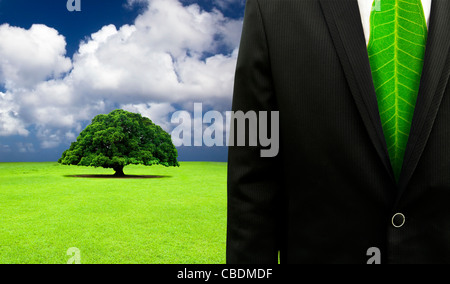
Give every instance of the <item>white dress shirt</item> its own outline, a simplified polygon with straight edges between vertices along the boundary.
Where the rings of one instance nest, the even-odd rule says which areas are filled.
[[[374,0],[358,0],[359,8],[360,10],[363,27],[367,44],[368,44],[370,37],[370,17],[373,4]],[[423,7],[427,23],[428,25],[429,21],[431,10],[431,4],[432,0],[422,0],[422,5]]]

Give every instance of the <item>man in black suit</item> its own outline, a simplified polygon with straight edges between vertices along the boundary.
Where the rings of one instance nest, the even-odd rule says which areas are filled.
[[[278,252],[282,263],[366,263],[368,249],[375,247],[380,250],[382,263],[450,263],[450,91],[447,87],[450,73],[450,0],[433,0],[428,25],[428,36],[418,96],[402,167],[398,178],[394,175],[383,131],[359,7],[357,0],[247,0],[247,5],[240,51],[236,72],[233,111],[280,111],[280,153],[274,158],[261,158],[260,147],[229,147],[227,263],[278,263]]]

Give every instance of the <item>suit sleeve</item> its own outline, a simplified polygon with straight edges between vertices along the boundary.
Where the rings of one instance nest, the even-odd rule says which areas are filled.
[[[279,170],[281,166],[279,156],[271,158],[261,158],[260,147],[244,147],[230,146],[228,164],[228,216],[227,239],[227,264],[272,264],[278,262],[278,252],[279,248],[278,235],[280,231],[280,222],[278,222],[280,190]],[[250,111],[278,111],[274,92],[268,46],[263,19],[259,5],[258,0],[247,0],[242,36],[235,77],[233,101],[233,112],[242,111],[246,113]],[[248,124],[246,129],[248,133]]]

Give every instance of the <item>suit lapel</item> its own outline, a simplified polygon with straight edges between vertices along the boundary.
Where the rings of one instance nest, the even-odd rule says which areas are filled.
[[[321,5],[334,43],[350,87],[351,91],[360,114],[374,146],[382,162],[393,181],[395,180],[389,157],[379,114],[377,99],[373,82],[361,18],[357,0],[340,1],[332,0],[320,0]]]
[[[419,92],[411,130],[399,183],[400,192],[399,198],[407,186],[414,172],[425,147],[432,129],[446,86],[447,86],[450,72],[449,50],[450,44],[450,1],[446,0],[433,0],[429,28],[429,33],[420,88]]]

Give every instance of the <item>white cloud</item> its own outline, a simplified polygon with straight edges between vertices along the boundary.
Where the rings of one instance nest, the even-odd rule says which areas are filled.
[[[170,131],[172,128],[170,124],[170,114],[174,112],[175,108],[171,105],[167,103],[163,103],[159,104],[149,103],[151,104],[140,104],[134,105],[130,104],[126,105],[122,105],[121,108],[127,111],[139,113],[143,116],[147,117],[154,123],[162,127],[166,131]]]
[[[41,142],[41,145],[40,145],[42,149],[47,149],[56,147],[61,143],[64,136],[63,131],[59,130],[52,130],[47,128],[39,127],[36,136],[38,137]]]
[[[54,29],[41,25],[34,25],[28,30],[4,25],[0,26],[0,83],[6,86],[6,93],[0,93],[0,136],[19,135],[29,135],[28,127],[34,126],[42,148],[51,148],[75,138],[81,130],[82,122],[92,119],[95,115],[108,112],[118,106],[147,116],[166,130],[170,129],[170,113],[175,111],[174,105],[188,105],[199,101],[213,108],[231,100],[235,65],[242,21],[226,18],[219,10],[204,11],[196,4],[184,7],[178,0],[129,0],[127,4],[148,3],[148,8],[137,17],[133,25],[118,27],[108,24],[81,43],[78,51],[71,60],[65,56],[65,38]]]
[[[65,56],[66,51],[65,49],[66,43],[64,37],[60,35],[56,30],[43,25],[35,24],[28,30],[4,24],[0,26],[0,59],[0,84],[4,84],[7,89],[24,88],[31,88],[37,83],[50,78],[55,78],[60,76],[71,69],[71,60]]]
[[[8,136],[15,135],[28,136],[29,133],[20,117],[18,112],[20,108],[18,104],[14,102],[12,95],[9,93],[4,93],[0,92],[0,136]]]
[[[204,53],[217,54],[220,48],[231,50],[237,50],[242,21],[225,18],[217,9],[210,12],[202,11],[197,4],[185,7],[175,0],[154,0],[149,2],[148,10],[138,17],[132,26],[126,25],[118,29],[112,25],[104,27],[81,45],[79,51],[74,58],[73,80],[87,92],[103,96],[121,103],[132,101],[177,102],[208,99],[212,97],[229,98],[231,93],[237,53],[213,55],[204,59]]]
[[[229,7],[231,5],[235,4],[239,4],[243,6],[245,5],[245,0],[213,0],[213,1],[215,4],[223,9],[225,9]]]

